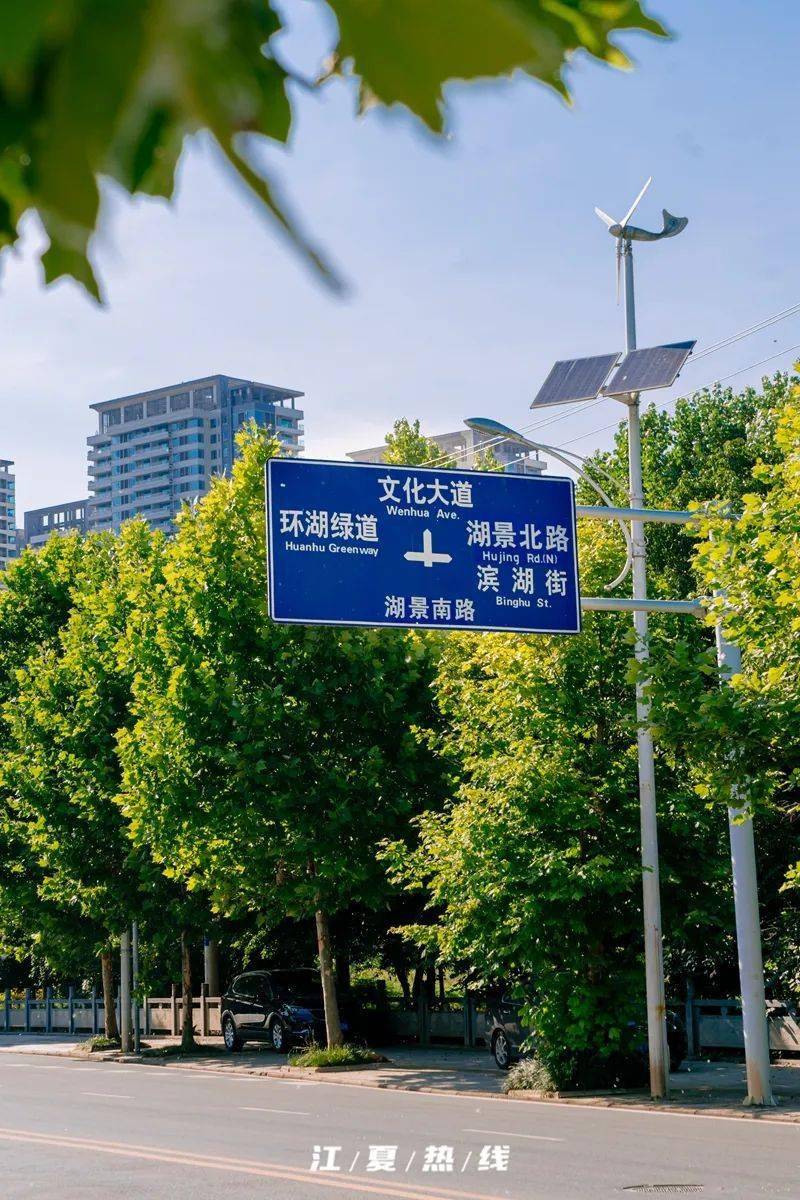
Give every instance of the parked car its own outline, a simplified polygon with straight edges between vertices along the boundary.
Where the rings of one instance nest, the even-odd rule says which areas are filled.
[[[486,1043],[500,1070],[506,1070],[528,1052],[521,1050],[531,1031],[521,1022],[521,1004],[510,996],[507,991],[500,990],[487,996],[486,1027]],[[667,1010],[667,1033],[671,1071],[677,1071],[687,1052],[687,1037],[684,1023],[676,1012]],[[645,1041],[637,1048],[646,1060],[647,1046]]]
[[[221,1025],[225,1047],[230,1052],[238,1051],[248,1041],[267,1041],[277,1052],[285,1051],[297,1044],[307,1044],[313,1041],[325,1042],[325,1021],[321,979],[318,972],[312,969],[270,969],[247,972],[236,977],[222,998]],[[348,1032],[348,1022],[342,1019],[342,1030]]]

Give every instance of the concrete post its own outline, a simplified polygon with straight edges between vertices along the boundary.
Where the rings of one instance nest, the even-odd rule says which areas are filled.
[[[200,992],[200,1028],[201,1036],[209,1036],[208,1000],[209,991],[208,985],[205,981],[201,983]]]
[[[121,1048],[124,1053],[130,1053],[132,1049],[131,1006],[131,944],[130,931],[127,927],[120,937],[120,1032]]]
[[[219,948],[218,942],[214,939],[206,936],[203,941],[204,949],[204,979],[207,986],[207,994],[213,997],[220,996]]]

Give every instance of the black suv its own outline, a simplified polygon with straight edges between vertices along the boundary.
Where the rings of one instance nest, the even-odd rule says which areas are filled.
[[[522,1048],[531,1031],[521,1023],[521,1003],[501,989],[490,993],[487,997],[486,1024],[486,1043],[499,1069],[506,1070],[524,1055]],[[666,1014],[667,1034],[670,1061],[669,1068],[672,1072],[678,1071],[687,1051],[687,1038],[684,1023],[676,1012],[668,1009]],[[645,1041],[636,1048],[643,1060],[647,1059],[647,1045]]]
[[[287,1051],[294,1043],[325,1042],[325,1022],[321,980],[318,972],[312,969],[270,970],[253,971],[237,976],[222,999],[221,1014],[221,1028],[226,1049],[231,1052],[239,1050],[246,1041],[267,1041],[277,1051]],[[342,1020],[342,1030],[347,1033],[348,1025]]]

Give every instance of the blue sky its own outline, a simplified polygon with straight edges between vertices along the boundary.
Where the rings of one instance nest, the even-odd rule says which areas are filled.
[[[677,32],[671,44],[631,34],[623,43],[638,63],[629,75],[577,60],[571,72],[574,109],[529,79],[449,88],[451,137],[437,142],[401,112],[354,117],[354,90],[341,82],[301,101],[289,151],[264,150],[305,226],[328,252],[350,284],[346,298],[333,296],[312,277],[238,188],[212,148],[198,140],[186,151],[174,204],[108,194],[95,255],[109,295],[106,309],[97,309],[69,282],[44,290],[34,256],[41,235],[30,221],[20,255],[4,255],[0,294],[0,456],[16,459],[20,510],[86,494],[86,436],[95,430],[89,403],[218,371],[303,389],[309,453],[328,458],[380,441],[396,416],[422,417],[429,433],[455,428],[465,415],[487,414],[517,426],[532,424],[529,402],[554,359],[621,348],[622,314],[614,305],[613,242],[592,212],[595,204],[619,216],[650,173],[655,182],[637,214],[643,224],[658,225],[662,205],[691,219],[687,232],[674,241],[641,248],[637,262],[640,345],[697,337],[700,349],[800,300],[800,161],[796,149],[800,7],[777,0],[654,0],[649,7]],[[784,356],[730,381],[740,385],[791,362],[800,337],[800,315],[685,369],[681,390],[689,391],[780,351]],[[602,429],[621,414],[608,400],[585,413],[573,408],[540,435],[588,454],[612,436]],[[309,68],[330,39],[330,25],[316,4],[291,0],[294,27],[284,51]]]

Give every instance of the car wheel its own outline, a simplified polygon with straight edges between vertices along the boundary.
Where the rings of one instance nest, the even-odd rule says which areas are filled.
[[[270,1028],[270,1039],[272,1047],[276,1052],[281,1053],[288,1049],[289,1036],[285,1024],[280,1018],[275,1018],[272,1022]]]
[[[222,1031],[224,1044],[227,1051],[232,1053],[241,1049],[243,1043],[233,1020],[230,1016],[226,1016],[223,1022]]]
[[[501,1030],[496,1033],[492,1043],[492,1052],[497,1066],[502,1070],[508,1070],[510,1066],[511,1053],[508,1038],[505,1031]]]

